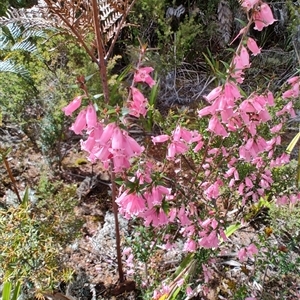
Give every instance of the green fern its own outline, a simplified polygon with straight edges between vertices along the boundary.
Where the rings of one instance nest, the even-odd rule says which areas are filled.
[[[11,72],[16,74],[22,78],[30,84],[33,84],[33,79],[32,79],[29,71],[21,64],[15,63],[13,59],[13,55],[14,51],[19,51],[29,53],[37,53],[37,47],[34,41],[37,38],[46,38],[47,36],[46,32],[38,28],[34,28],[29,25],[19,25],[13,22],[6,25],[1,26],[0,33],[0,51],[1,49],[3,54],[2,58],[2,62],[0,59],[0,72]]]
[[[29,72],[25,67],[20,64],[17,64],[12,61],[9,58],[8,60],[0,61],[0,72],[9,72],[14,73],[18,75],[26,81],[31,84],[33,84],[33,81]]]

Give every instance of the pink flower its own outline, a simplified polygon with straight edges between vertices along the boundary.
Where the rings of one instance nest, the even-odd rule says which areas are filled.
[[[192,239],[188,239],[184,245],[183,250],[184,251],[191,252],[195,252],[197,247],[197,243],[193,240]]]
[[[186,288],[186,292],[187,296],[192,296],[193,292],[192,288],[189,286]]]
[[[82,96],[78,96],[74,98],[74,100],[61,110],[65,111],[64,112],[66,116],[68,116],[72,115],[73,112],[79,108],[81,104]]]
[[[299,79],[296,77],[294,77],[288,80],[288,81],[292,86],[292,88],[284,92],[282,96],[284,98],[282,99],[291,98],[295,98],[299,96],[299,81],[295,79]]]
[[[129,190],[127,190],[121,194],[116,200],[116,202],[120,207],[120,211],[123,213],[129,214],[130,216],[139,214],[145,210],[145,201],[143,197],[139,196],[135,193],[129,193]]]
[[[245,7],[247,10],[248,11],[254,7],[254,5],[258,3],[260,1],[258,0],[244,0],[242,3],[242,7]]]
[[[181,225],[183,226],[190,225],[191,223],[191,222],[188,217],[188,213],[185,209],[185,207],[181,207],[179,211],[178,212],[177,216],[179,220]]]
[[[249,257],[253,257],[253,256],[258,254],[258,250],[256,246],[252,243],[253,244],[250,244],[247,248],[247,253]]]
[[[202,108],[204,109],[198,110],[198,116],[201,117],[211,114],[215,113],[214,112],[213,107],[211,106],[205,106],[207,107]]]
[[[246,248],[241,248],[238,252],[238,259],[242,262],[246,261],[247,259],[247,252]]]
[[[97,116],[96,111],[93,104],[89,104],[91,105],[88,105],[87,109],[86,118],[87,128],[89,129],[95,127],[97,123]]]
[[[208,130],[216,134],[227,138],[228,134],[223,126],[219,120],[217,116],[213,116],[209,121]]]
[[[154,70],[152,67],[144,67],[137,70],[134,76],[134,82],[138,83],[139,82],[144,82],[148,84],[150,86],[148,87],[153,87],[155,84],[155,82],[149,74],[150,73]]]
[[[206,96],[203,97],[209,102],[212,103],[212,101],[218,97],[221,93],[223,89],[223,87],[221,86],[219,86],[215,88]]]
[[[75,121],[70,128],[70,130],[72,130],[77,134],[81,134],[82,132],[82,130],[86,129],[86,119],[87,109],[82,109],[84,110],[81,110],[77,117]]]
[[[161,185],[159,185],[154,187],[153,187],[151,191],[144,194],[145,199],[147,200],[148,206],[150,208],[152,208],[154,206],[161,205],[162,201],[166,195],[170,195],[172,190]]]
[[[263,2],[260,6],[260,9],[255,11],[253,15],[255,25],[254,29],[261,31],[263,28],[268,26],[272,24],[276,21],[273,16],[272,11],[268,4],[264,3]]]
[[[233,61],[234,65],[234,69],[232,73],[231,74],[232,77],[235,78],[238,83],[242,83],[244,79],[243,77],[244,73],[243,70],[250,67],[249,56],[247,49],[243,46],[241,48],[240,54],[235,56]]]
[[[210,269],[204,264],[202,264],[203,273],[204,277],[204,282],[207,283],[213,278],[213,271]]]
[[[260,53],[261,53],[261,48],[258,47],[256,41],[250,37],[248,37],[247,42],[247,46],[250,51],[251,51],[254,56],[255,56]]]
[[[300,77],[299,76],[295,76],[287,80],[288,83],[293,85],[294,84],[300,80]]]
[[[186,142],[191,142],[193,136],[191,132],[188,130],[180,126],[177,126],[175,130],[173,132],[173,140],[176,141],[180,141],[182,139]]]
[[[219,245],[219,239],[218,239],[216,230],[212,230],[208,236],[206,232],[205,235],[201,240],[200,239],[199,245],[203,247],[204,248],[217,248]]]
[[[137,88],[133,87],[131,87],[132,93],[132,101],[129,102],[130,105],[129,106],[130,111],[129,114],[134,116],[136,117],[140,117],[140,115],[144,116],[145,118],[147,111],[148,102],[147,100],[144,96]]]
[[[103,129],[97,124],[94,131],[90,131],[90,133],[94,139],[95,143],[92,148],[92,140],[87,143],[83,142],[82,145],[90,154],[89,159],[94,162],[97,158],[100,160],[105,168],[109,168],[109,162],[113,160],[115,172],[121,172],[125,169],[130,168],[130,159],[134,156],[141,154],[145,147],[141,147],[134,139],[129,136],[127,132],[118,127],[115,123],[110,123]]]
[[[177,154],[183,154],[189,150],[189,148],[184,142],[178,141],[173,141],[168,147],[167,159],[169,160],[173,160]]]
[[[292,118],[296,116],[295,112],[293,108],[293,104],[294,103],[290,102],[281,109],[283,110],[278,111],[276,114],[276,116],[280,116],[286,113],[289,113],[290,114]]]
[[[230,81],[227,81],[224,86],[224,94],[226,99],[234,99],[234,100],[242,98],[239,90],[237,86],[234,82]]]
[[[168,140],[169,140],[169,136],[167,135],[158,135],[160,136],[152,137],[152,141],[154,145],[157,143],[162,143]]]
[[[246,248],[241,248],[238,253],[238,257],[241,262],[243,262],[247,260],[248,258],[252,258],[253,256],[258,254],[258,250],[256,246],[252,243]]]
[[[249,59],[249,55],[247,49],[243,46],[242,46],[240,51],[240,55],[239,56],[241,60],[240,63],[241,63],[240,67],[243,68],[248,68],[250,66]]]

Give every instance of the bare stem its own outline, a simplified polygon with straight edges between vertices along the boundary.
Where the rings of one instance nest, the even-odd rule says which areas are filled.
[[[118,217],[118,207],[115,200],[116,200],[116,191],[115,174],[113,168],[113,163],[112,160],[110,165],[111,173],[111,178],[112,186],[111,184],[112,194],[113,210],[115,222],[116,241],[117,259],[118,266],[119,278],[120,283],[122,283],[125,281],[124,276],[123,268],[122,266],[121,251],[120,232]]]
[[[12,182],[15,193],[17,196],[18,200],[21,205],[22,201],[22,200],[18,191],[15,179],[11,171],[11,169],[7,160],[5,157],[2,157],[6,169]]]

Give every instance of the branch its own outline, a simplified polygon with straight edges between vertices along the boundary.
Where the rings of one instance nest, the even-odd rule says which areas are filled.
[[[83,47],[87,53],[91,58],[93,62],[97,63],[98,66],[98,61],[96,57],[86,44],[82,36],[71,24],[59,11],[52,7],[51,9],[51,2],[50,4],[49,0],[45,0],[45,1],[49,8],[50,9],[58,16],[71,31],[74,34],[78,41]]]
[[[134,4],[136,0],[133,0],[127,9],[126,12],[123,13],[122,18],[120,22],[117,30],[114,36],[110,46],[109,49],[106,54],[105,59],[106,61],[109,58],[112,53],[113,49],[118,37],[119,37],[120,32],[123,26],[123,24]]]
[[[103,44],[103,34],[100,27],[99,12],[98,3],[97,5],[97,0],[92,0],[93,19],[96,41],[97,50],[98,54],[98,58],[97,62],[99,69],[101,79],[102,83],[103,93],[105,101],[108,105],[109,101],[109,95],[107,79],[107,72],[105,56],[105,50]]]

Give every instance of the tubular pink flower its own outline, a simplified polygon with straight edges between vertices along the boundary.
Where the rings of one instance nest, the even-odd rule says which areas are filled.
[[[205,106],[207,107],[202,108],[204,109],[198,110],[198,116],[201,117],[211,114],[213,114],[213,111],[212,106]]]
[[[248,11],[254,7],[254,5],[258,3],[260,1],[258,0],[244,0],[241,5],[243,5],[241,6],[247,9],[247,11]]]
[[[188,130],[180,126],[177,126],[175,130],[173,132],[173,140],[176,141],[180,141],[182,138],[185,142],[189,143],[191,141],[192,137],[192,133]]]
[[[281,110],[276,113],[276,116],[280,116],[286,113],[289,113],[293,119],[296,115],[295,112],[293,108],[293,104],[294,103],[290,102],[288,104],[284,106]]]
[[[239,260],[242,262],[246,261],[247,259],[247,252],[246,248],[242,248],[238,251],[238,255],[237,255]]]
[[[89,104],[87,108],[86,118],[87,128],[89,129],[95,127],[97,124],[97,116],[96,111],[93,104]]]
[[[93,132],[89,134],[89,136],[86,141],[81,140],[80,142],[81,144],[81,149],[88,152],[91,152],[95,145],[96,144],[94,136],[94,133]]]
[[[294,84],[297,82],[299,82],[300,78],[299,76],[295,76],[287,80],[288,83],[293,85]]]
[[[197,244],[194,240],[190,239],[188,239],[184,245],[183,250],[183,251],[190,252],[195,252],[197,248]]]
[[[217,116],[213,116],[210,120],[209,123],[208,130],[216,134],[227,138],[228,134],[223,126],[219,120]]]
[[[121,194],[116,200],[116,202],[120,207],[122,212],[126,212],[130,215],[136,215],[144,211],[145,209],[145,202],[143,198],[134,193],[129,193],[129,191],[127,190]]]
[[[213,248],[217,248],[219,245],[219,241],[216,230],[214,230],[210,232],[210,234],[205,236],[200,240],[199,245],[200,246],[202,246],[204,248],[208,248],[206,249]]]
[[[168,146],[168,150],[167,159],[170,160],[174,159],[174,157],[178,154],[183,154],[188,151],[189,147],[183,142],[179,141],[174,141]]]
[[[144,150],[144,147],[140,146],[136,141],[136,140],[131,137],[126,133],[128,132],[123,132],[124,137],[125,135],[126,143],[125,154],[129,157],[130,157],[141,154]]]
[[[144,96],[137,88],[133,87],[131,87],[132,93],[132,101],[129,102],[129,107],[130,111],[129,113],[130,115],[134,115],[136,117],[140,117],[140,115],[141,115],[145,117],[147,113],[147,110],[148,102],[146,98]]]
[[[86,129],[86,117],[87,109],[82,109],[84,110],[81,110],[77,117],[75,121],[70,128],[70,130],[74,131],[77,134],[82,134],[82,130]]]
[[[215,88],[206,96],[203,97],[210,103],[212,103],[212,101],[216,99],[221,93],[223,89],[223,87],[221,86],[219,86]]]
[[[254,29],[261,31],[263,28],[268,26],[272,24],[277,20],[275,19],[274,19],[272,11],[268,4],[264,3],[263,2],[260,6],[259,12],[258,10],[253,13],[253,17],[254,19],[255,25]]]
[[[224,94],[226,99],[232,99],[236,100],[241,98],[241,95],[239,90],[237,86],[234,82],[231,81],[227,81],[224,86]]]
[[[158,135],[160,136],[153,137],[151,138],[154,145],[157,143],[162,143],[168,140],[169,140],[169,136],[167,135]]]
[[[250,65],[249,58],[249,54],[247,50],[244,46],[241,47],[240,56],[241,60],[242,68],[248,68]]]
[[[235,56],[233,61],[234,65],[234,69],[232,73],[231,74],[232,77],[235,78],[238,83],[242,83],[244,79],[243,77],[244,73],[243,70],[250,67],[249,56],[249,54],[247,50],[243,45],[239,54]]]
[[[270,132],[274,134],[275,133],[279,132],[282,128],[283,124],[282,123],[278,123],[280,124],[273,126],[270,130]]]
[[[247,42],[247,46],[250,51],[251,51],[254,56],[256,56],[256,55],[261,53],[261,48],[258,47],[256,41],[250,37],[248,37]]]
[[[148,84],[150,86],[148,87],[153,87],[155,84],[155,82],[149,74],[150,73],[154,70],[152,67],[144,67],[137,70],[134,76],[134,82],[138,83],[139,82],[144,82]]]
[[[82,96],[78,96],[76,97],[75,97],[73,101],[68,104],[67,106],[62,109],[64,112],[66,116],[68,116],[73,115],[71,114],[81,106]]]

